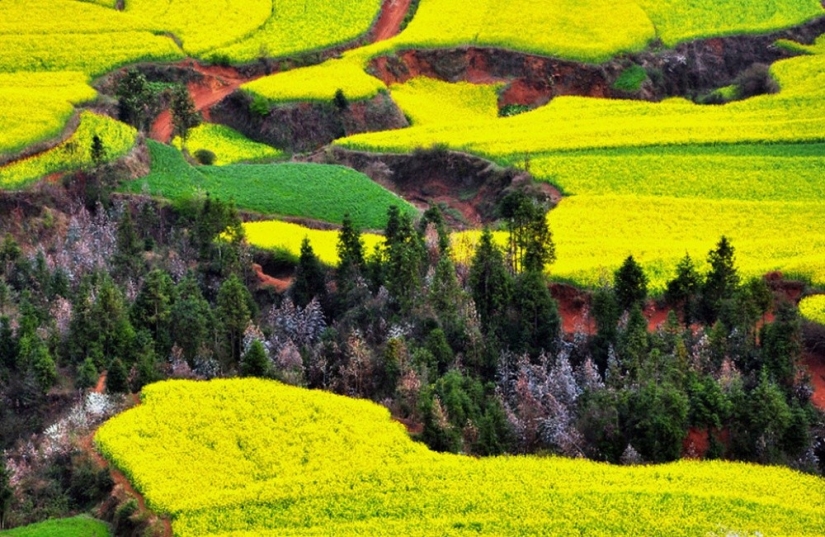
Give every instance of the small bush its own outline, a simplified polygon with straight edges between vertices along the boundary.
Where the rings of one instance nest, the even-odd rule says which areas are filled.
[[[349,108],[349,102],[342,89],[340,88],[336,90],[333,101],[336,107],[339,111],[343,111]]]
[[[768,65],[759,63],[752,65],[738,75],[734,82],[738,89],[738,98],[743,99],[758,95],[776,93],[779,91],[779,85],[770,74]]]
[[[220,54],[216,53],[211,56],[209,60],[212,65],[227,67],[231,65],[231,61],[228,55],[224,54]]]
[[[260,95],[255,95],[250,106],[250,111],[259,116],[264,117],[270,113],[271,109],[269,101],[264,97]]]
[[[509,117],[521,114],[529,111],[529,107],[527,105],[517,104],[509,104],[502,107],[499,111],[499,117]]]
[[[200,164],[208,166],[214,165],[216,158],[215,153],[209,150],[205,149],[199,149],[194,153],[194,157]]]
[[[648,75],[646,71],[643,67],[635,64],[623,70],[612,86],[614,89],[627,92],[635,92],[639,90],[644,82],[648,79]]]

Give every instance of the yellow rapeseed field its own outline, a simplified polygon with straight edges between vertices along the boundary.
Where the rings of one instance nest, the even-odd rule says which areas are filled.
[[[799,304],[799,311],[803,317],[817,323],[825,325],[825,293],[804,298]]]
[[[621,467],[587,461],[547,457],[501,457],[480,459],[429,452],[423,444],[412,442],[400,424],[391,421],[388,410],[370,402],[254,379],[199,381],[165,381],[144,388],[142,404],[105,423],[94,438],[100,451],[128,476],[152,508],[170,516],[176,537],[220,535],[465,535],[469,534],[512,535],[777,535],[813,536],[825,534],[825,481],[783,468],[721,462],[681,462],[656,466]]]
[[[492,119],[498,117],[498,101],[497,90],[501,86],[495,84],[481,85],[462,82],[458,83],[449,83],[425,77],[419,77],[402,84],[397,84],[390,87],[392,98],[410,119],[413,125],[422,125],[444,123],[464,123],[482,119]]]
[[[200,150],[210,150],[216,155],[215,165],[227,165],[242,162],[257,161],[276,158],[282,155],[280,151],[270,146],[252,141],[233,129],[220,124],[204,123],[189,131],[186,146],[191,155]],[[180,138],[176,137],[171,143],[180,150],[182,144]]]
[[[92,139],[96,135],[102,139],[106,153],[104,158],[108,161],[113,160],[129,152],[136,142],[137,133],[134,128],[105,116],[101,116],[84,110],[81,114],[79,126],[71,137],[54,148],[29,158],[17,161],[0,168],[0,188],[5,189],[18,188],[32,181],[53,173],[75,170],[92,164],[91,155]]]
[[[39,141],[56,136],[62,130],[73,113],[74,105],[93,100],[97,94],[95,90],[89,86],[86,75],[77,72],[43,73],[20,72],[11,74],[0,74],[0,135],[0,155],[9,155]]]
[[[339,232],[335,230],[318,230],[295,224],[275,220],[259,222],[248,222],[243,225],[249,244],[260,248],[285,250],[296,257],[300,255],[301,243],[305,237],[309,239],[315,253],[323,263],[335,267],[339,261],[337,250],[337,245]],[[365,233],[361,235],[364,241],[365,253],[371,253],[376,245],[383,242],[383,237],[375,234]]]

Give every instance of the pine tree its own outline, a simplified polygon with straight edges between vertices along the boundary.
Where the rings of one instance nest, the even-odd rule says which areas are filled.
[[[685,325],[689,326],[693,320],[695,314],[697,297],[701,289],[701,279],[689,254],[687,254],[678,262],[676,270],[676,277],[667,283],[667,287],[665,293],[665,299],[670,306],[675,308],[680,307],[682,311],[682,320]]]
[[[134,69],[130,69],[117,85],[116,92],[119,108],[119,119],[135,127],[139,130],[144,131],[148,128],[148,123],[151,118],[149,109],[153,97],[153,93],[145,76]]]
[[[101,138],[96,133],[92,139],[90,150],[91,161],[95,167],[99,167],[106,162],[107,155],[107,151]]]
[[[703,315],[707,323],[711,324],[716,321],[723,306],[723,302],[732,298],[738,287],[739,281],[739,276],[735,267],[735,250],[726,237],[722,236],[715,249],[711,250],[708,255],[708,262],[711,268],[705,279],[702,289],[702,303]]]
[[[241,344],[244,332],[251,319],[251,294],[234,273],[221,284],[217,298],[217,319],[223,335],[227,358],[231,364],[237,364],[241,356]]]
[[[116,235],[116,251],[112,259],[115,274],[124,279],[136,278],[140,275],[141,269],[144,265],[143,254],[143,249],[144,243],[138,235],[133,222],[130,211],[128,207],[124,207],[123,213],[118,223]]]
[[[350,213],[346,213],[343,218],[342,227],[339,233],[337,245],[337,251],[339,258],[339,263],[336,275],[336,279],[339,293],[345,295],[354,284],[356,278],[360,276],[364,266],[363,242],[360,232],[355,226],[349,214]]]
[[[549,291],[544,275],[538,271],[532,270],[520,274],[516,279],[514,287],[510,317],[513,321],[510,333],[511,349],[527,352],[532,358],[536,358],[543,352],[555,353],[561,326],[561,321],[556,303]]]
[[[111,362],[107,370],[106,385],[106,390],[110,393],[127,393],[129,389],[128,384],[128,372],[124,364],[120,358],[115,357]]]
[[[213,320],[212,309],[203,296],[197,282],[191,277],[186,277],[177,286],[178,299],[172,307],[171,320],[171,332],[175,342],[182,350],[184,358],[190,365],[194,365],[194,360],[201,348],[207,344],[213,327]]]
[[[131,321],[136,330],[145,329],[149,331],[155,343],[155,350],[159,355],[165,356],[173,345],[171,328],[172,310],[175,300],[175,286],[169,274],[163,270],[155,269],[148,273],[131,309]]]
[[[271,365],[269,358],[263,345],[258,339],[252,341],[248,351],[244,354],[241,366],[241,371],[243,376],[264,378],[270,375]]]
[[[299,262],[296,270],[294,283],[291,291],[294,303],[300,307],[304,307],[314,298],[318,298],[318,300],[323,302],[326,298],[326,284],[324,270],[321,262],[314,252],[309,240],[306,236],[301,243]]]
[[[6,529],[7,518],[10,512],[13,498],[13,490],[10,483],[10,473],[6,465],[6,461],[4,457],[0,457],[0,530]]]
[[[423,281],[423,274],[426,267],[427,254],[421,237],[415,230],[410,216],[404,213],[400,218],[399,228],[392,243],[387,243],[387,278],[386,285],[391,297],[395,300],[402,312],[407,313],[411,311],[420,297],[420,291]]]
[[[75,385],[79,389],[88,389],[93,387],[96,385],[98,378],[98,371],[93,360],[88,356],[79,367]]]
[[[202,118],[200,113],[196,110],[194,102],[185,85],[178,85],[173,90],[170,108],[172,119],[174,134],[180,137],[184,148],[188,138],[189,130],[200,125]]]
[[[482,233],[480,240],[476,248],[469,272],[469,285],[483,331],[488,334],[494,334],[502,327],[503,321],[512,292],[512,282],[506,268],[501,250],[494,244],[492,234],[489,229],[485,228]]]
[[[647,295],[647,279],[642,268],[634,259],[632,255],[627,257],[621,266],[614,274],[614,290],[618,304],[623,311],[628,311],[635,305],[642,305]]]
[[[790,304],[782,302],[777,309],[774,322],[763,327],[762,332],[762,362],[769,378],[789,393],[791,392],[795,380],[797,367],[802,357],[802,341],[801,322],[797,309]]]

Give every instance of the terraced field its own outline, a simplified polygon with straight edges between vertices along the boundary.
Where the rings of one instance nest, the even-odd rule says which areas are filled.
[[[463,535],[481,533],[504,535],[586,533],[616,535],[820,535],[825,531],[825,485],[822,480],[785,469],[718,462],[681,462],[659,466],[622,467],[571,459],[527,457],[473,458],[433,453],[409,438],[401,425],[392,422],[386,409],[369,402],[252,379],[202,382],[168,381],[145,387],[142,404],[105,423],[94,439],[105,456],[125,472],[154,509],[171,515],[175,536],[236,535]]]
[[[109,537],[111,533],[107,525],[103,522],[84,515],[70,518],[51,520],[6,531],[0,531],[0,535],[8,537]]]
[[[809,320],[820,324],[825,325],[825,295],[820,294],[804,298],[799,305],[800,312],[802,316]]]
[[[260,222],[248,222],[243,225],[247,240],[250,244],[259,248],[285,251],[295,259],[299,258],[301,245],[304,238],[308,238],[315,253],[324,264],[335,267],[339,262],[337,250],[339,235],[338,230],[321,230],[309,228],[296,224],[273,220]],[[362,233],[365,252],[371,253],[376,245],[383,242],[383,236],[370,233]]]
[[[4,104],[0,109],[0,123],[3,127],[0,131],[0,162],[4,155],[11,155],[28,146],[47,139],[57,137],[74,113],[74,106],[94,99],[98,95],[89,85],[85,75],[77,72],[43,73],[18,72],[11,74],[0,74],[0,101]]]
[[[367,176],[346,167],[296,163],[191,167],[177,149],[152,141],[148,141],[152,158],[152,171],[147,177],[132,181],[125,188],[133,192],[145,192],[173,199],[195,195],[199,192],[208,192],[223,199],[233,199],[239,208],[265,214],[309,218],[340,224],[345,214],[350,213],[354,223],[363,228],[377,229],[385,227],[387,206],[396,204],[404,211],[413,213],[415,209],[405,201],[370,180]]]
[[[89,112],[83,112],[77,129],[69,139],[54,148],[25,159],[19,160],[0,168],[0,189],[16,189],[52,173],[71,171],[89,167],[93,164],[91,152],[93,137],[98,136],[103,143],[105,152],[104,161],[112,161],[128,153],[133,147],[136,141],[137,132],[126,124],[113,120],[107,116],[102,116]]]
[[[553,277],[594,286],[631,254],[643,263],[656,291],[672,276],[676,261],[688,251],[694,259],[703,259],[721,234],[731,237],[737,249],[740,270],[753,277],[775,269],[821,283],[825,282],[825,227],[816,216],[825,210],[825,188],[822,184],[825,131],[825,55],[817,54],[819,42],[803,56],[775,63],[771,71],[781,85],[781,92],[715,107],[701,106],[677,98],[658,103],[559,97],[543,108],[511,118],[491,118],[460,122],[422,123],[401,131],[358,135],[336,141],[339,146],[358,150],[400,152],[440,144],[485,156],[504,164],[528,168],[537,178],[553,183],[570,196],[550,216],[559,259],[551,269]]]
[[[236,131],[225,126],[217,124],[205,123],[189,131],[185,148],[193,155],[200,150],[212,151],[215,155],[215,165],[225,165],[243,162],[248,162],[272,160],[282,156],[282,152],[268,145],[251,141]],[[180,150],[182,146],[181,138],[177,137],[171,143]]]

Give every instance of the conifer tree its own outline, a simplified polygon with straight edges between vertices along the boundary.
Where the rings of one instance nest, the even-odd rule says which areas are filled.
[[[635,305],[643,305],[644,300],[647,296],[647,278],[644,273],[642,268],[634,259],[632,255],[627,257],[619,269],[615,272],[614,279],[614,290],[618,304],[623,311],[628,311]]]
[[[325,300],[327,291],[324,270],[320,260],[316,255],[309,240],[306,236],[301,243],[299,262],[296,270],[294,283],[291,291],[294,303],[300,307],[305,307],[313,298],[317,298],[321,303]]]
[[[702,289],[702,304],[703,314],[707,323],[711,324],[716,321],[723,306],[723,301],[731,299],[739,286],[739,276],[735,264],[735,250],[726,237],[722,236],[714,249],[708,253],[708,262],[711,268],[705,279]]]
[[[270,375],[271,365],[265,349],[260,340],[253,340],[248,350],[244,355],[241,365],[241,371],[243,376],[264,378]]]
[[[480,240],[476,248],[469,272],[469,286],[484,333],[491,334],[496,332],[501,328],[512,291],[512,283],[506,268],[501,250],[494,244],[492,234],[489,229],[485,228],[482,233]]]

